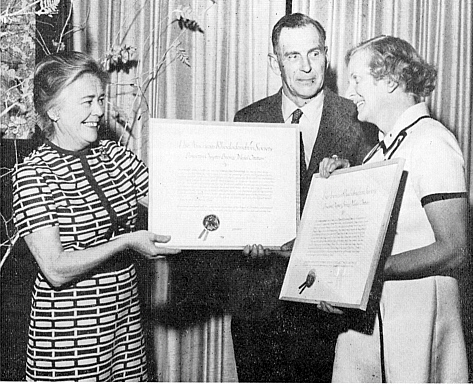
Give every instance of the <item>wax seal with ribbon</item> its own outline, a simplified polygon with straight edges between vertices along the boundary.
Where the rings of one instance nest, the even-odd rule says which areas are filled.
[[[297,288],[300,290],[299,293],[300,295],[304,291],[306,287],[308,288],[312,286],[314,283],[316,279],[316,274],[314,269],[310,270],[306,278],[306,280]]]
[[[203,222],[204,229],[203,229],[198,238],[201,239],[202,237],[204,242],[206,240],[209,233],[210,232],[217,230],[219,228],[220,222],[219,218],[214,214],[209,214],[204,217]]]

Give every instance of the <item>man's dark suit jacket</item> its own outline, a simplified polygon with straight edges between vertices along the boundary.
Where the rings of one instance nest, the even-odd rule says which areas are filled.
[[[318,311],[314,305],[280,301],[278,298],[282,284],[288,260],[276,256],[272,256],[261,260],[239,260],[233,273],[231,283],[234,304],[232,330],[234,334],[234,342],[245,346],[235,345],[235,353],[238,364],[244,353],[251,353],[256,360],[260,354],[280,355],[276,375],[268,374],[268,380],[285,381],[311,381],[311,370],[318,369],[314,365],[314,350],[323,351],[323,342],[315,340],[314,335],[320,334],[334,340],[336,331],[333,330],[335,318]],[[337,95],[326,88],[319,130],[309,164],[307,175],[301,182],[301,204],[305,201],[312,175],[318,172],[319,164],[322,159],[334,155],[348,159],[351,165],[358,165],[374,143],[373,137],[368,143],[362,126],[356,118],[356,107],[352,102]],[[238,111],[234,118],[236,122],[284,123],[282,112],[282,88],[278,93],[258,101]],[[272,361],[262,361],[260,368],[248,362],[249,369],[262,370]],[[248,380],[260,381],[257,371],[254,376],[247,376]],[[299,366],[293,369],[299,361],[307,360],[307,366]],[[285,375],[283,371],[294,371]],[[263,373],[260,380],[265,380]],[[274,331],[266,331],[272,327]],[[331,349],[327,354],[333,353]]]
[[[325,94],[321,119],[319,129],[306,176],[301,182],[301,201],[304,201],[309,188],[312,175],[318,172],[319,164],[323,158],[335,155],[349,160],[351,165],[361,164],[362,160],[373,144],[367,142],[363,129],[356,117],[356,107],[352,102],[337,95],[329,89],[324,89]],[[234,122],[284,123],[282,112],[282,89],[278,93],[258,101],[238,111],[234,118]]]

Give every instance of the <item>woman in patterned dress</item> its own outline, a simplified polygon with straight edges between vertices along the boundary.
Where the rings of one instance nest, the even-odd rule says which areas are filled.
[[[358,119],[378,125],[381,141],[367,156],[363,162],[369,163],[398,158],[404,159],[405,183],[391,251],[384,264],[384,282],[377,315],[372,334],[350,329],[340,334],[337,341],[332,380],[338,382],[468,382],[467,358],[462,326],[458,285],[454,276],[467,258],[467,193],[462,153],[454,135],[439,122],[431,117],[427,105],[420,99],[429,95],[435,87],[436,70],[424,61],[410,44],[403,40],[392,36],[381,36],[362,43],[347,53],[350,82],[348,96],[357,105]],[[321,175],[326,177],[337,167],[349,165],[346,160],[324,159],[321,165]],[[341,310],[326,303],[320,303],[319,308],[328,312],[342,314]]]
[[[44,143],[21,164],[17,165],[13,176],[15,222],[20,235],[24,238],[40,269],[33,288],[27,355],[26,380],[45,380],[142,381],[147,379],[145,345],[142,332],[136,273],[132,256],[152,258],[157,255],[177,253],[179,251],[162,247],[170,238],[145,231],[134,231],[138,201],[147,197],[148,187],[148,168],[132,153],[115,142],[107,140],[97,141],[97,133],[103,112],[107,75],[91,57],[78,52],[66,52],[49,55],[36,67],[34,82],[34,101],[45,138]]]

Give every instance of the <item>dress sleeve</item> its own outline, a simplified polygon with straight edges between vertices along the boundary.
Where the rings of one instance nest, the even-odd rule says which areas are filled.
[[[23,237],[40,229],[47,227],[58,226],[58,219],[55,204],[49,187],[43,177],[38,171],[37,167],[24,163],[16,166],[12,177],[13,185],[13,199],[14,221],[19,233],[19,235]]]
[[[419,199],[434,195],[443,194],[454,194],[466,192],[466,187],[464,161],[460,148],[454,136],[446,128],[443,132],[436,130],[429,135],[425,134],[420,137],[420,141],[413,155],[412,167],[413,175],[415,175],[413,184]]]

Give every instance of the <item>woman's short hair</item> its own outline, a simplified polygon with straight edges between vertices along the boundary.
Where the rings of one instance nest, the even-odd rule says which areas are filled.
[[[288,29],[301,28],[310,25],[314,26],[318,32],[322,41],[322,44],[325,45],[326,33],[323,27],[319,22],[304,14],[298,13],[293,14],[285,15],[277,22],[273,28],[272,35],[272,40],[273,50],[275,54],[278,54],[278,47],[280,35],[283,28],[290,28]]]
[[[362,43],[348,51],[345,58],[347,65],[354,54],[360,51],[367,51],[371,53],[371,60],[369,64],[371,75],[377,80],[385,78],[389,78],[402,86],[405,92],[412,94],[417,98],[430,96],[436,85],[437,71],[434,66],[428,64],[408,42],[402,39],[391,36],[379,36]]]
[[[45,137],[50,137],[54,131],[53,125],[47,113],[55,104],[59,95],[65,88],[85,74],[90,74],[96,76],[101,82],[104,87],[109,80],[109,76],[92,57],[84,53],[73,51],[67,52],[59,52],[48,55],[40,62],[36,66],[34,76],[34,81],[33,98],[35,109],[39,117],[39,123]]]

